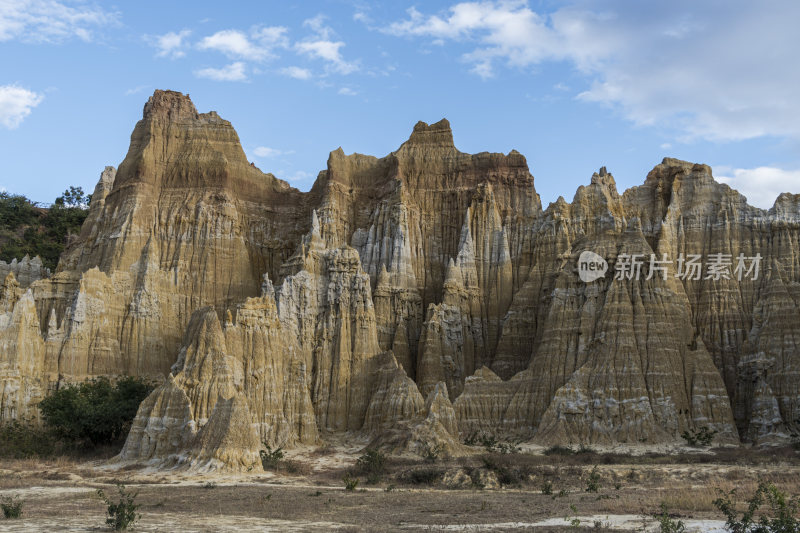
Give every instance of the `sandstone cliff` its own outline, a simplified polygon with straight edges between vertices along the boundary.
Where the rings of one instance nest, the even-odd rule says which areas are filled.
[[[232,126],[215,113],[198,113],[186,95],[156,90],[132,134],[129,153],[118,169],[103,170],[80,236],[68,246],[53,276],[33,259],[0,266],[5,279],[0,298],[0,417],[37,417],[36,402],[59,382],[74,382],[100,375],[139,374],[164,381],[141,405],[121,459],[195,468],[251,468],[262,441],[274,445],[313,444],[337,434],[397,452],[422,453],[432,445],[452,454],[465,453],[460,438],[476,430],[547,443],[677,442],[682,432],[707,426],[718,431],[717,441],[766,443],[787,440],[800,431],[800,312],[800,195],[783,194],[769,211],[750,207],[743,196],[714,180],[709,167],[665,158],[640,185],[620,194],[611,174],[601,168],[570,202],[560,198],[543,211],[524,157],[519,152],[466,154],[456,149],[449,122],[419,123],[398,150],[381,158],[333,151],[310,193],[303,193],[248,163]],[[593,282],[581,279],[579,257],[588,250],[607,260],[608,270]],[[704,260],[699,277],[684,275],[690,256]],[[740,258],[760,258],[758,272],[736,270]],[[709,275],[708,263],[728,260],[724,275]],[[639,257],[638,275],[627,269]]]

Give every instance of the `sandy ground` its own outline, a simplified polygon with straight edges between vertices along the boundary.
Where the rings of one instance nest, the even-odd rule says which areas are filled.
[[[96,493],[98,487],[111,496],[117,494],[116,482],[124,482],[130,491],[136,491],[141,517],[135,531],[345,531],[349,532],[408,531],[660,531],[652,516],[666,502],[674,519],[683,521],[687,532],[724,532],[722,517],[712,503],[720,490],[738,488],[743,495],[751,494],[760,479],[772,481],[791,496],[800,490],[800,453],[793,450],[758,452],[737,449],[661,455],[649,451],[626,455],[619,450],[569,456],[543,455],[541,449],[528,448],[515,455],[487,454],[478,448],[472,457],[425,463],[418,458],[390,459],[382,476],[368,485],[366,476],[354,468],[359,448],[294,449],[287,457],[287,464],[276,472],[237,474],[204,474],[136,468],[113,468],[101,461],[85,462],[63,459],[48,461],[0,460],[0,496],[18,496],[24,503],[22,519],[0,521],[0,531],[105,531],[105,506]],[[587,478],[595,465],[601,482],[597,492],[586,492]],[[362,480],[355,491],[345,491],[341,478],[348,472]]]

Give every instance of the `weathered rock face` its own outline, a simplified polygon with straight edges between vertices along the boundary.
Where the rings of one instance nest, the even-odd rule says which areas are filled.
[[[27,254],[20,260],[13,259],[10,264],[0,260],[0,278],[5,279],[9,274],[13,274],[17,282],[21,288],[26,289],[34,282],[40,279],[46,278],[51,275],[49,269],[45,268],[40,258],[37,256],[31,259]]]
[[[752,208],[740,194],[714,180],[708,167],[665,158],[641,185],[619,194],[613,177],[603,168],[567,202],[561,197],[543,212],[525,158],[518,153],[469,155],[456,150],[447,120],[430,125],[420,122],[398,150],[382,158],[333,151],[311,192],[302,193],[248,163],[231,125],[214,113],[198,113],[186,95],[156,90],[132,134],[129,152],[119,169],[104,169],[80,236],[70,244],[53,276],[30,258],[0,267],[0,417],[38,417],[35,405],[58,381],[74,382],[99,375],[132,374],[167,379],[141,406],[121,456],[122,460],[186,467],[248,469],[257,463],[259,445],[316,444],[334,434],[347,434],[390,451],[423,453],[432,446],[451,454],[464,453],[458,434],[496,432],[543,443],[648,442],[680,439],[681,432],[707,426],[716,430],[720,441],[777,442],[800,433],[800,195],[782,194],[769,211]],[[588,251],[598,255],[608,269],[586,282],[578,259]],[[698,276],[686,275],[690,257],[703,260]]]

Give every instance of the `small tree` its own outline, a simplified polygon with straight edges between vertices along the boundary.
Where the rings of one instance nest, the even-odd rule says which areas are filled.
[[[364,454],[357,459],[356,465],[361,473],[367,476],[367,483],[373,484],[378,482],[384,474],[385,468],[386,456],[377,449],[367,449]]]
[[[598,466],[594,466],[589,475],[587,481],[586,492],[592,492],[597,493],[600,487],[600,483],[601,477],[598,470]]]
[[[54,203],[57,205],[68,207],[74,207],[85,208],[89,204],[91,195],[86,195],[81,187],[70,186],[63,194],[56,199]]]
[[[0,498],[0,508],[2,511],[5,519],[15,519],[21,517],[22,513],[23,502],[20,500],[18,495],[13,498],[9,496]]]
[[[281,446],[273,450],[266,442],[262,442],[265,448],[259,452],[262,464],[263,470],[276,470],[284,457],[284,453]]]
[[[78,385],[69,385],[58,390],[40,402],[39,407],[45,424],[54,430],[57,435],[66,441],[78,444],[88,441],[93,445],[110,444],[121,441],[126,435],[140,403],[152,391],[152,386],[139,378],[125,377],[112,384],[107,378],[101,378]]]
[[[660,533],[685,533],[685,524],[680,520],[675,521],[669,514],[667,505],[662,502],[660,508],[662,513],[654,515],[654,518],[659,522],[660,528]]]
[[[736,509],[736,489],[726,492],[718,489],[720,496],[713,503],[726,516],[726,528],[732,533],[792,533],[800,531],[800,521],[797,517],[800,506],[800,499],[796,497],[790,499],[772,483],[761,482],[753,496],[747,502],[747,508],[739,519]],[[756,515],[765,502],[768,506],[770,511],[766,514],[762,514],[757,520]]]
[[[140,505],[135,503],[135,499],[138,495],[138,491],[134,492],[127,492],[123,484],[119,483],[117,485],[119,493],[119,502],[115,503],[111,499],[107,497],[102,489],[98,489],[97,493],[107,506],[107,515],[106,524],[115,530],[125,530],[134,525],[136,521],[140,519],[141,515],[136,512]]]
[[[692,431],[688,430],[684,431],[681,436],[685,439],[690,446],[702,446],[706,447],[710,446],[714,436],[717,432],[716,430],[711,430],[708,426],[704,426],[696,430]]]

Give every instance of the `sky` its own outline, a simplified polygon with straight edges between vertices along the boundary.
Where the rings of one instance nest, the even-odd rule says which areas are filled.
[[[49,203],[71,184],[92,191],[104,167],[121,163],[145,102],[156,88],[188,92],[200,112],[215,110],[235,127],[249,160],[301,190],[309,190],[333,149],[384,156],[406,141],[416,121],[450,120],[457,149],[468,153],[518,151],[525,155],[544,206],[563,195],[568,201],[601,165],[614,175],[620,191],[639,184],[664,156],[711,164],[716,178],[741,191],[753,205],[769,209],[780,192],[800,193],[800,31],[800,1],[760,1],[483,1],[369,2],[360,0],[224,2],[182,1],[95,2],[79,0],[0,0],[0,189]]]

